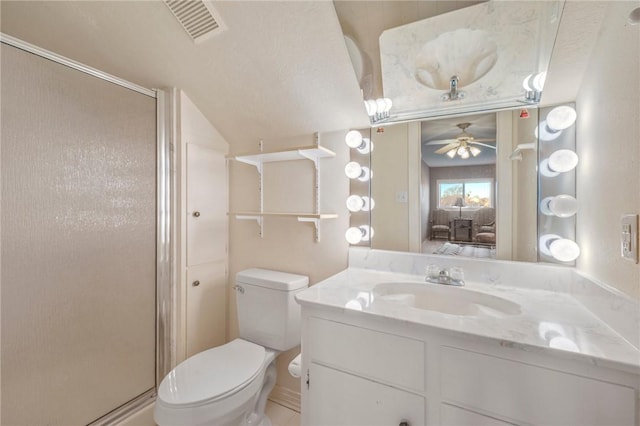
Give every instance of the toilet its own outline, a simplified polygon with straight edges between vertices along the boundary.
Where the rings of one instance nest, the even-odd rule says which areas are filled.
[[[268,396],[276,382],[276,370],[275,361],[278,354],[300,344],[300,308],[293,298],[296,293],[308,287],[308,277],[299,275],[263,269],[253,268],[237,273],[235,286],[239,329],[239,338],[223,345],[199,353],[187,359],[172,370],[162,381],[159,387],[154,412],[154,419],[159,426],[190,426],[205,425],[228,426],[270,426],[271,422],[264,412]]]

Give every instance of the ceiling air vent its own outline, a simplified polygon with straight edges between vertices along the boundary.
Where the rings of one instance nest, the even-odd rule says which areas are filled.
[[[214,17],[215,10],[210,4],[206,4],[200,0],[164,0],[164,2],[178,20],[190,37],[196,42],[201,41],[211,35],[221,32],[225,29],[223,22],[218,18]]]

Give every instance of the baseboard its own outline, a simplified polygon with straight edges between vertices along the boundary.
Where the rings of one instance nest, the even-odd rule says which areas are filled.
[[[286,407],[299,413],[301,412],[301,394],[284,387],[276,385],[270,394],[269,399],[273,402],[281,405]]]

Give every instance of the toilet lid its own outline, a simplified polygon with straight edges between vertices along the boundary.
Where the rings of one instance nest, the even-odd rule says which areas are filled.
[[[237,339],[224,345],[201,352],[187,359],[170,372],[163,380],[158,391],[158,396],[166,405],[197,405],[211,401],[242,387],[253,379],[259,373],[265,358],[265,349],[261,346],[241,339]]]

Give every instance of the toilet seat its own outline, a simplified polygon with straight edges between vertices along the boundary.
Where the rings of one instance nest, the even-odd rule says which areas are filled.
[[[165,377],[158,390],[158,397],[166,407],[183,408],[201,406],[226,397],[241,390],[250,384],[260,373],[265,360],[265,348],[242,339],[236,339],[227,344],[201,352],[189,358],[180,364]]]

